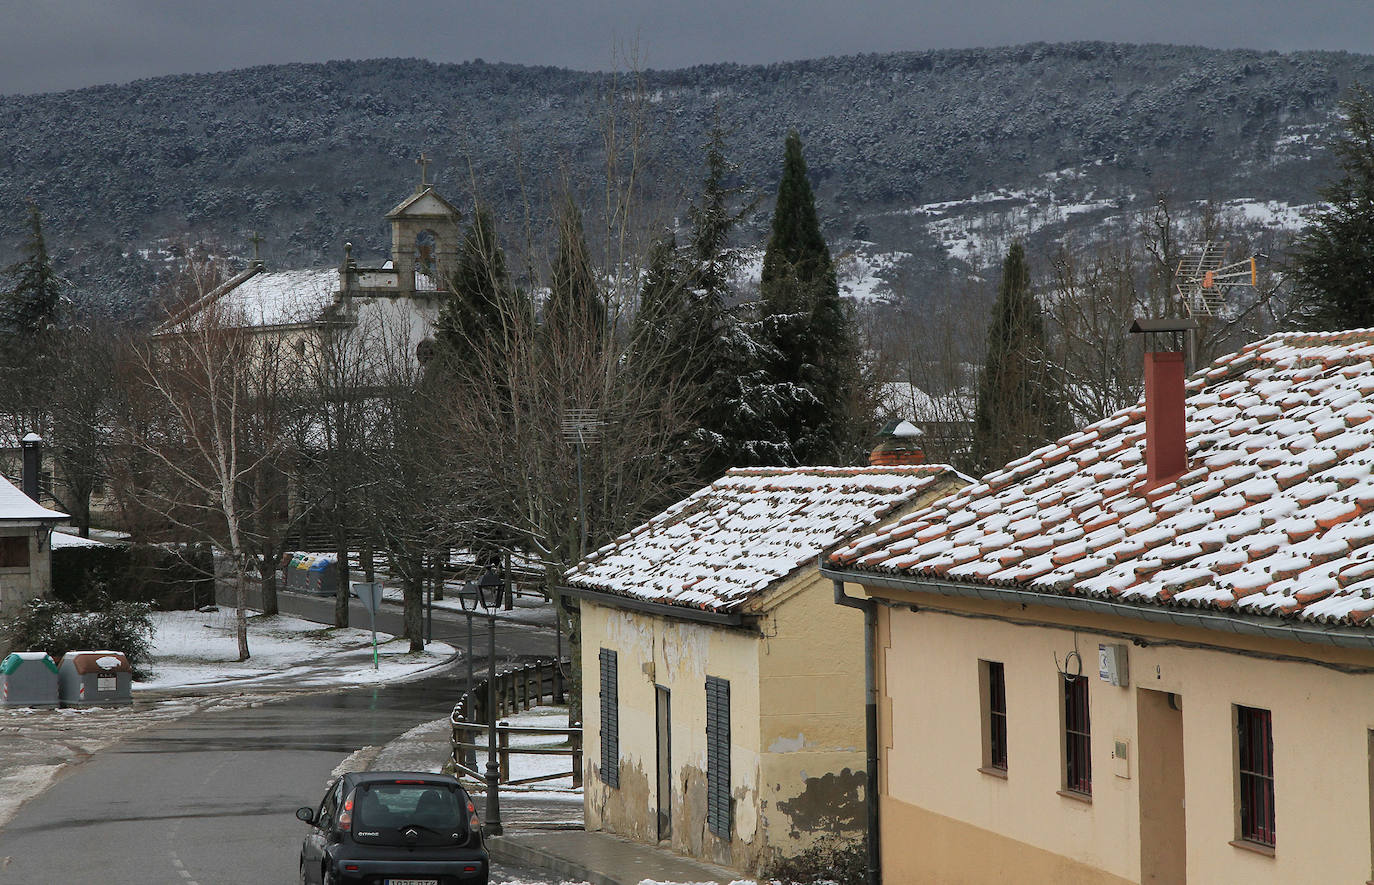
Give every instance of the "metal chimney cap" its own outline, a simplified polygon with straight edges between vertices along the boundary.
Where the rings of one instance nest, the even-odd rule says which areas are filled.
[[[1167,317],[1155,319],[1138,318],[1134,320],[1128,331],[1135,334],[1144,333],[1157,333],[1180,332],[1199,328],[1199,322],[1193,317]]]
[[[41,436],[34,432],[30,432],[22,438],[21,442],[25,444],[39,444],[43,442],[43,440]]]

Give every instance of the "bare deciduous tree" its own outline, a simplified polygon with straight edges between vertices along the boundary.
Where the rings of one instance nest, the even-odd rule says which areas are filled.
[[[289,438],[279,420],[281,381],[274,376],[286,366],[280,352],[286,343],[278,336],[254,334],[246,321],[221,303],[202,299],[193,308],[172,316],[156,335],[130,346],[122,373],[127,385],[128,410],[118,429],[117,444],[132,455],[122,459],[116,476],[123,500],[143,517],[140,525],[154,540],[207,541],[229,558],[234,581],[238,658],[249,658],[247,627],[248,584],[260,527],[273,521],[268,512],[281,504],[275,493],[259,499],[257,491],[267,485],[286,457]]]

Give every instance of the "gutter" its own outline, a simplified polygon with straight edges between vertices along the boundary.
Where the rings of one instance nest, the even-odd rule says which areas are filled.
[[[603,605],[713,625],[738,628],[751,627],[752,623],[743,614],[736,612],[721,612],[646,600],[605,591],[564,585],[556,588],[559,593],[579,599],[585,599]]]
[[[879,755],[878,750],[877,695],[874,659],[877,603],[871,599],[857,599],[844,593],[844,580],[822,569],[822,574],[832,578],[835,604],[861,610],[864,616],[865,660],[865,715],[866,779],[865,794],[867,818],[867,885],[881,885],[879,829],[878,776]]]
[[[1131,604],[1078,596],[1073,596],[865,571],[832,568],[822,564],[821,573],[839,586],[844,581],[877,587],[991,601],[1024,604],[1029,603],[1090,613],[1112,615],[1150,622],[1197,628],[1238,635],[1299,642],[1304,644],[1366,650],[1374,650],[1374,631],[1333,630],[1314,625],[1297,624],[1277,617],[1243,614],[1220,614],[1213,612]]]

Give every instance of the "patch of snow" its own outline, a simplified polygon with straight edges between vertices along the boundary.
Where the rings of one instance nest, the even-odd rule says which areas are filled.
[[[212,685],[229,681],[288,681],[297,686],[351,685],[397,680],[445,661],[455,653],[450,645],[432,641],[423,653],[409,653],[409,641],[378,632],[379,668],[373,668],[370,630],[326,627],[316,623],[283,615],[250,617],[248,628],[249,660],[238,661],[235,614],[230,608],[207,612],[193,611],[154,612],[153,679],[133,684],[134,691]]]

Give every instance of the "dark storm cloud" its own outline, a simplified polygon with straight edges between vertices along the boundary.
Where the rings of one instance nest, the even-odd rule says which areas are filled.
[[[0,93],[47,91],[175,73],[214,71],[255,65],[344,58],[421,57],[438,61],[489,60],[595,69],[628,64],[664,69],[720,61],[753,63],[851,53],[1075,40],[1176,43],[1230,48],[1374,50],[1374,5],[1366,0],[1259,0],[1224,2],[1213,0],[963,0],[959,2],[846,2],[839,0],[567,0],[549,3],[338,0],[0,0]]]

